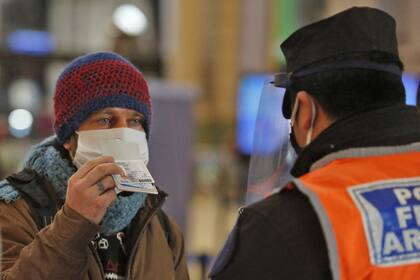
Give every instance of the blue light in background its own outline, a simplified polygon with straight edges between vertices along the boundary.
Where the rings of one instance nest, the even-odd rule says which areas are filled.
[[[45,31],[33,30],[22,30],[24,29],[11,32],[7,37],[7,43],[10,50],[14,53],[21,54],[36,55],[45,55],[51,53],[54,47],[53,39],[50,33]]]
[[[253,139],[261,94],[267,75],[259,74],[252,74],[244,76],[240,81],[237,100],[237,144],[240,152],[250,155],[253,147]]]
[[[417,76],[408,74],[403,74],[402,78],[406,93],[406,104],[409,105],[414,105],[414,107],[417,103],[417,92],[419,83],[419,79]]]

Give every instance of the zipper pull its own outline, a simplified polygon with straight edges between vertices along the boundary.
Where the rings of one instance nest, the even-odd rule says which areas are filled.
[[[127,252],[123,243],[124,233],[122,232],[118,232],[116,235],[116,237],[119,241],[122,249],[125,255],[127,256]]]

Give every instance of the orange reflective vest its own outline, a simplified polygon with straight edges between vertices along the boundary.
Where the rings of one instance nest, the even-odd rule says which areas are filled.
[[[330,155],[313,165],[311,172],[294,181],[296,187],[308,197],[318,216],[326,239],[333,279],[348,280],[366,279],[373,280],[403,280],[420,279],[420,145],[415,144],[401,147],[385,148],[371,148],[351,149]]]

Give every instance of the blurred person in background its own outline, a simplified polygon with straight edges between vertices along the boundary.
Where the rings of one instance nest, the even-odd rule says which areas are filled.
[[[97,146],[105,138],[124,142],[128,137],[140,150],[140,158],[146,166],[148,159],[147,139],[149,135],[151,115],[151,100],[144,76],[128,61],[115,53],[101,52],[86,55],[76,59],[65,68],[57,81],[54,99],[55,120],[54,124],[55,136],[48,138],[33,148],[26,161],[24,170],[8,177],[0,183],[0,224],[3,248],[1,264],[3,279],[189,279],[185,257],[183,238],[179,228],[161,209],[167,195],[159,190],[157,195],[138,192],[116,191],[116,184],[112,176],[117,174],[124,176],[126,171],[116,164],[113,158],[96,153],[94,139],[98,139]]]
[[[237,223],[213,266],[210,276],[214,280],[230,279],[320,279],[418,279],[420,273],[420,114],[417,108],[405,105],[404,89],[401,78],[403,67],[399,57],[396,36],[396,25],[394,19],[383,11],[371,8],[352,8],[298,30],[282,43],[281,48],[286,57],[288,74],[274,82],[276,86],[285,88],[282,109],[284,118],[291,120],[290,140],[298,156],[291,171],[295,179],[264,200],[241,209]]]

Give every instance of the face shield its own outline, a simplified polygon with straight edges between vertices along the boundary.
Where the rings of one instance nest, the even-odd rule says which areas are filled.
[[[296,155],[289,139],[290,129],[290,120],[285,118],[283,111],[283,104],[289,75],[281,73],[268,78],[265,82],[261,93],[253,140],[253,147],[250,160],[246,201],[247,204],[255,202],[266,197],[283,186],[292,179],[290,172],[296,158]]]
[[[275,191],[281,188],[292,179],[290,172],[297,157],[294,149],[290,141],[290,136],[291,128],[289,119],[292,118],[292,106],[288,91],[285,89],[290,87],[292,79],[299,78],[326,71],[341,69],[366,69],[387,72],[401,77],[401,70],[399,66],[394,64],[383,64],[374,62],[367,60],[344,60],[301,69],[292,73],[279,73],[267,79],[262,90],[254,132],[253,147],[251,154],[248,181],[246,203],[253,203],[266,197]],[[307,136],[307,144],[311,139],[310,132]],[[312,103],[313,108],[312,111],[316,115],[316,109]],[[315,119],[315,115],[312,115],[312,123]]]

